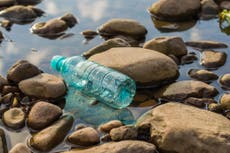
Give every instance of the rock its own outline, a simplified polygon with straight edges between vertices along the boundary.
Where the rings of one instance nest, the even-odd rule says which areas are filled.
[[[17,86],[5,85],[2,90],[2,94],[5,95],[9,93],[19,93],[20,91],[18,87]]]
[[[87,127],[87,125],[83,124],[80,124],[76,125],[74,129],[77,130],[79,130]]]
[[[3,77],[0,75],[0,93],[2,90],[3,86],[8,84],[7,80]]]
[[[225,94],[221,97],[220,102],[221,108],[224,110],[230,110],[230,94]]]
[[[95,47],[94,47],[87,51],[83,53],[83,56],[87,58],[88,58],[93,55],[99,53],[103,52],[109,49],[116,47],[130,47],[130,44],[126,41],[120,38],[112,38],[114,39],[110,39]]]
[[[209,82],[213,80],[217,80],[218,79],[218,75],[210,71],[202,69],[190,69],[188,73],[188,75],[192,78],[200,81]]]
[[[214,99],[208,98],[200,98],[190,97],[186,99],[185,99],[183,103],[192,105],[198,107],[203,108],[207,105],[205,104],[217,103]]]
[[[210,50],[205,50],[207,51],[202,52],[202,56],[201,63],[202,65],[208,68],[217,68],[225,64],[226,58],[227,58],[227,54],[223,52],[214,51]]]
[[[41,3],[42,0],[16,0],[17,4],[24,5],[35,5]]]
[[[46,22],[41,22],[37,23],[32,26],[31,31],[35,34],[39,34],[37,35],[45,37],[50,38],[55,38],[61,36],[65,34],[64,32],[69,28],[72,28],[76,23],[77,25],[77,20],[72,14],[68,13],[63,16],[59,18],[52,19]]]
[[[43,73],[34,77],[24,80],[19,83],[19,87],[21,91],[25,94],[29,96],[33,96],[41,98],[56,98],[64,95],[66,91],[66,88],[64,83],[62,79],[53,75],[45,73]]]
[[[202,7],[201,5],[201,18],[207,20],[205,19],[209,19],[216,18],[217,17],[219,12],[219,8],[217,4],[212,0],[202,0],[201,3]]]
[[[0,30],[0,44],[4,39],[4,37],[2,32]]]
[[[227,89],[230,89],[230,73],[226,73],[228,74],[224,74],[220,79],[220,82],[223,87]]]
[[[90,127],[86,127],[86,128],[81,129],[74,132],[68,136],[68,141],[73,144],[78,145],[85,146],[89,146],[97,144],[100,142],[100,138],[98,132],[94,129]]]
[[[153,50],[158,51],[167,55],[171,55],[170,54],[177,56],[182,56],[187,54],[187,49],[182,39],[183,38],[177,37],[172,37],[166,36],[168,37],[161,37],[155,38],[151,40],[146,42],[143,47],[144,48]]]
[[[137,129],[133,126],[123,126],[119,127],[111,129],[110,133],[109,131],[110,136],[113,141],[129,140],[133,140],[137,139],[138,133],[137,134]]]
[[[90,39],[95,37],[95,36],[99,34],[95,31],[88,29],[81,32],[81,33],[86,39]]]
[[[214,103],[212,103],[208,105],[208,110],[219,113],[223,113],[223,110],[220,104]]]
[[[136,81],[138,85],[153,86],[159,85],[160,83],[175,80],[178,76],[179,72],[176,64],[172,59],[165,55],[161,53],[151,50],[139,48],[129,47],[117,47],[119,48],[114,48],[110,49],[105,52],[93,55],[88,59],[90,60],[114,69],[129,76]]]
[[[222,48],[226,48],[228,47],[227,44],[225,44],[220,42],[212,41],[203,40],[199,41],[189,41],[185,42],[186,45],[192,47],[202,49],[209,49]]]
[[[0,152],[3,153],[8,153],[7,145],[6,138],[4,130],[0,129],[0,145],[1,143],[0,148]]]
[[[140,128],[143,126],[148,126],[147,133],[150,129],[150,142],[154,143],[158,147],[160,152],[190,153],[218,153],[228,153],[230,146],[230,123],[228,119],[223,116],[209,111],[186,105],[178,103],[171,103],[164,104],[154,108],[147,113],[145,115],[138,119],[136,127]]]
[[[127,35],[138,39],[139,38],[144,38],[147,33],[147,32],[146,28],[137,21],[129,19],[111,19],[102,25],[98,28],[99,34],[106,35]]]
[[[37,130],[42,129],[48,126],[58,119],[62,114],[62,110],[57,106],[53,104],[46,102],[41,101],[39,102],[38,102],[34,105],[29,113],[27,122],[29,127],[30,127]]]
[[[188,54],[183,56],[182,55],[180,63],[181,65],[193,63],[194,61],[198,59],[196,55],[194,54]]]
[[[32,6],[28,6],[16,5],[14,6],[12,6],[1,11],[0,12],[0,17],[2,17],[6,19],[11,21],[12,22],[19,24],[23,24],[33,22],[37,17],[41,17],[44,13],[45,12],[41,10]]]
[[[25,114],[22,110],[21,108],[12,108],[10,109],[5,112],[4,111],[3,118],[2,116],[3,121],[6,125],[7,126],[11,128],[16,129],[22,128],[25,124],[25,118],[26,118]]]
[[[153,5],[149,8],[149,12],[158,18],[163,20],[170,21],[181,21],[190,20],[196,18],[198,13],[199,13],[201,5],[200,2],[200,0],[192,0],[194,1],[188,0],[160,0],[156,2],[152,4]]]
[[[11,21],[3,19],[3,20],[0,21],[0,26],[7,30],[8,31],[10,31],[13,24]],[[0,38],[1,42],[4,38],[3,34],[1,34]]]
[[[121,121],[117,120],[114,120],[110,121],[106,123],[99,126],[99,130],[106,133],[110,132],[111,129],[119,127],[123,125]]]
[[[199,81],[187,80],[183,80],[185,81],[181,81],[173,83],[167,86],[161,88],[154,93],[157,98],[160,98],[169,101],[182,101],[190,97],[201,98],[208,98],[216,96],[218,92],[214,87],[203,82]]]
[[[18,83],[23,80],[30,78],[37,75],[41,73],[41,72],[36,66],[32,64],[27,61],[23,60],[20,60],[18,61],[12,66],[11,67],[8,71],[7,74],[7,78],[10,82],[11,81],[15,83]]]
[[[9,93],[0,98],[0,104],[6,104],[4,105],[10,106],[13,102],[14,97],[13,93]]]
[[[127,141],[114,142],[106,143],[101,145],[86,149],[76,150],[73,149],[69,151],[63,152],[66,153],[91,153],[89,152],[98,153],[107,153],[109,150],[109,153],[145,153],[156,153],[156,148],[153,144],[142,141],[137,141],[125,140]]]
[[[71,128],[74,121],[73,117],[69,115],[65,115],[67,116],[64,116],[53,124],[52,125],[33,135],[30,140],[30,146],[38,150],[38,151],[47,152],[52,149],[64,140],[65,137]]]
[[[0,3],[0,8],[4,7],[8,7],[14,5],[15,4],[15,0],[1,0]]]
[[[224,1],[220,3],[220,7],[221,9],[225,9],[230,10],[230,2],[226,0],[227,1]]]
[[[19,143],[15,145],[9,152],[10,153],[31,153],[30,149],[24,144],[23,143]]]

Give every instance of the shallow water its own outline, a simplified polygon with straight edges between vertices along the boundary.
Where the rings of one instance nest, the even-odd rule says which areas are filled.
[[[37,19],[32,23],[27,25],[13,25],[12,30],[8,32],[2,29],[4,35],[8,40],[2,42],[0,49],[0,74],[5,76],[9,67],[19,59],[25,59],[38,66],[47,73],[55,73],[49,66],[49,62],[53,55],[59,55],[69,56],[78,55],[100,43],[104,40],[98,36],[87,43],[84,43],[84,37],[80,34],[83,30],[90,29],[95,30],[103,23],[112,18],[129,18],[134,19],[142,23],[147,28],[148,32],[145,40],[149,40],[154,37],[163,36],[181,36],[185,41],[192,40],[211,40],[223,42],[230,45],[229,36],[221,32],[219,28],[217,19],[206,21],[198,21],[193,27],[186,31],[180,32],[172,32],[162,33],[155,28],[152,20],[147,10],[155,0],[134,0],[130,1],[116,0],[70,0],[57,0],[53,1],[45,0],[40,4],[36,6],[42,9],[46,12],[45,16]],[[63,39],[51,40],[31,34],[29,30],[33,23],[37,22],[47,21],[49,19],[61,16],[67,12],[72,12],[78,19],[79,24],[66,32],[73,33],[74,36]],[[6,129],[6,132],[10,139],[8,139],[9,144],[9,148],[19,142],[26,142],[28,136],[28,132],[25,128],[17,132]],[[190,68],[196,68],[201,67],[199,61],[180,67],[180,78],[177,80],[182,80],[189,79],[187,73]],[[219,76],[225,73],[230,73],[230,62],[228,57],[226,64],[218,69],[213,71],[219,75]],[[149,108],[130,108],[133,112],[135,117],[137,117]],[[214,81],[212,84],[218,89],[220,93],[216,98],[217,100],[222,93],[230,92],[224,90],[219,86],[218,81]],[[194,51],[199,58],[200,53],[188,47],[189,51]],[[225,49],[220,49],[220,51],[229,52],[229,48]],[[64,146],[60,146],[61,150],[62,150]],[[8,41],[12,39],[12,42]]]

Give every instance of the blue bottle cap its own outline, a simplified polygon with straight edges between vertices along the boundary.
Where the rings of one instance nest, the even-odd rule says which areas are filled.
[[[50,65],[53,70],[60,71],[61,65],[63,60],[67,58],[66,57],[58,55],[54,56],[53,55],[52,61],[51,59]]]

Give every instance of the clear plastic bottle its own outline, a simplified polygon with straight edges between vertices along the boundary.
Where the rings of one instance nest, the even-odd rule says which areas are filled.
[[[88,60],[81,56],[75,56],[67,58],[62,56],[54,56],[51,61],[51,67],[60,73],[64,79],[68,86],[72,87],[80,91],[88,96],[94,97],[99,101],[104,103],[114,108],[124,108],[128,106],[132,101],[134,94],[135,96],[136,87],[135,82],[129,77],[121,73],[109,68]]]

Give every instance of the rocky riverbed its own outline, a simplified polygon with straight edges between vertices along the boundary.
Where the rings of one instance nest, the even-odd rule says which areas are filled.
[[[228,153],[230,149],[230,81],[228,44],[214,38],[199,40],[189,39],[185,40],[176,33],[165,35],[147,37],[150,30],[146,25],[135,19],[125,18],[121,14],[118,18],[108,19],[93,29],[82,30],[81,36],[92,41],[99,35],[105,40],[87,49],[83,49],[82,56],[89,60],[111,68],[129,76],[136,82],[137,88],[136,95],[128,109],[117,110],[102,106],[99,102],[89,103],[81,106],[77,105],[78,101],[74,101],[74,91],[68,87],[63,79],[49,69],[48,60],[45,67],[23,58],[17,58],[13,64],[9,65],[7,70],[0,75],[0,114],[1,118],[0,131],[0,153],[28,153],[33,152],[38,153],[42,152],[85,153],[91,152],[98,153],[166,153],[170,152],[177,153]],[[0,3],[1,10],[0,15],[2,17],[1,26],[7,30],[2,32],[2,40],[7,40],[5,33],[8,30],[14,30],[15,25],[31,24],[30,35],[49,42],[54,41],[64,42],[68,44],[65,40],[70,36],[68,32],[81,24],[76,16],[67,10],[61,15],[37,23],[37,18],[41,17],[47,10],[42,10],[37,6],[45,2],[36,0],[32,1],[24,0],[7,0]],[[148,7],[149,15],[154,16],[153,22],[164,22],[160,28],[168,31],[180,31],[182,27],[174,25],[179,23],[187,26],[187,22],[198,20],[206,20],[216,18],[223,7],[229,9],[229,2],[221,0],[216,1],[210,0],[159,0],[151,2]],[[68,110],[78,110],[75,113]],[[85,3],[78,1],[79,5]],[[132,121],[128,125],[127,120]],[[75,55],[76,53],[70,54],[65,55]],[[72,104],[67,100],[71,99]],[[76,105],[80,107],[75,109]]]

